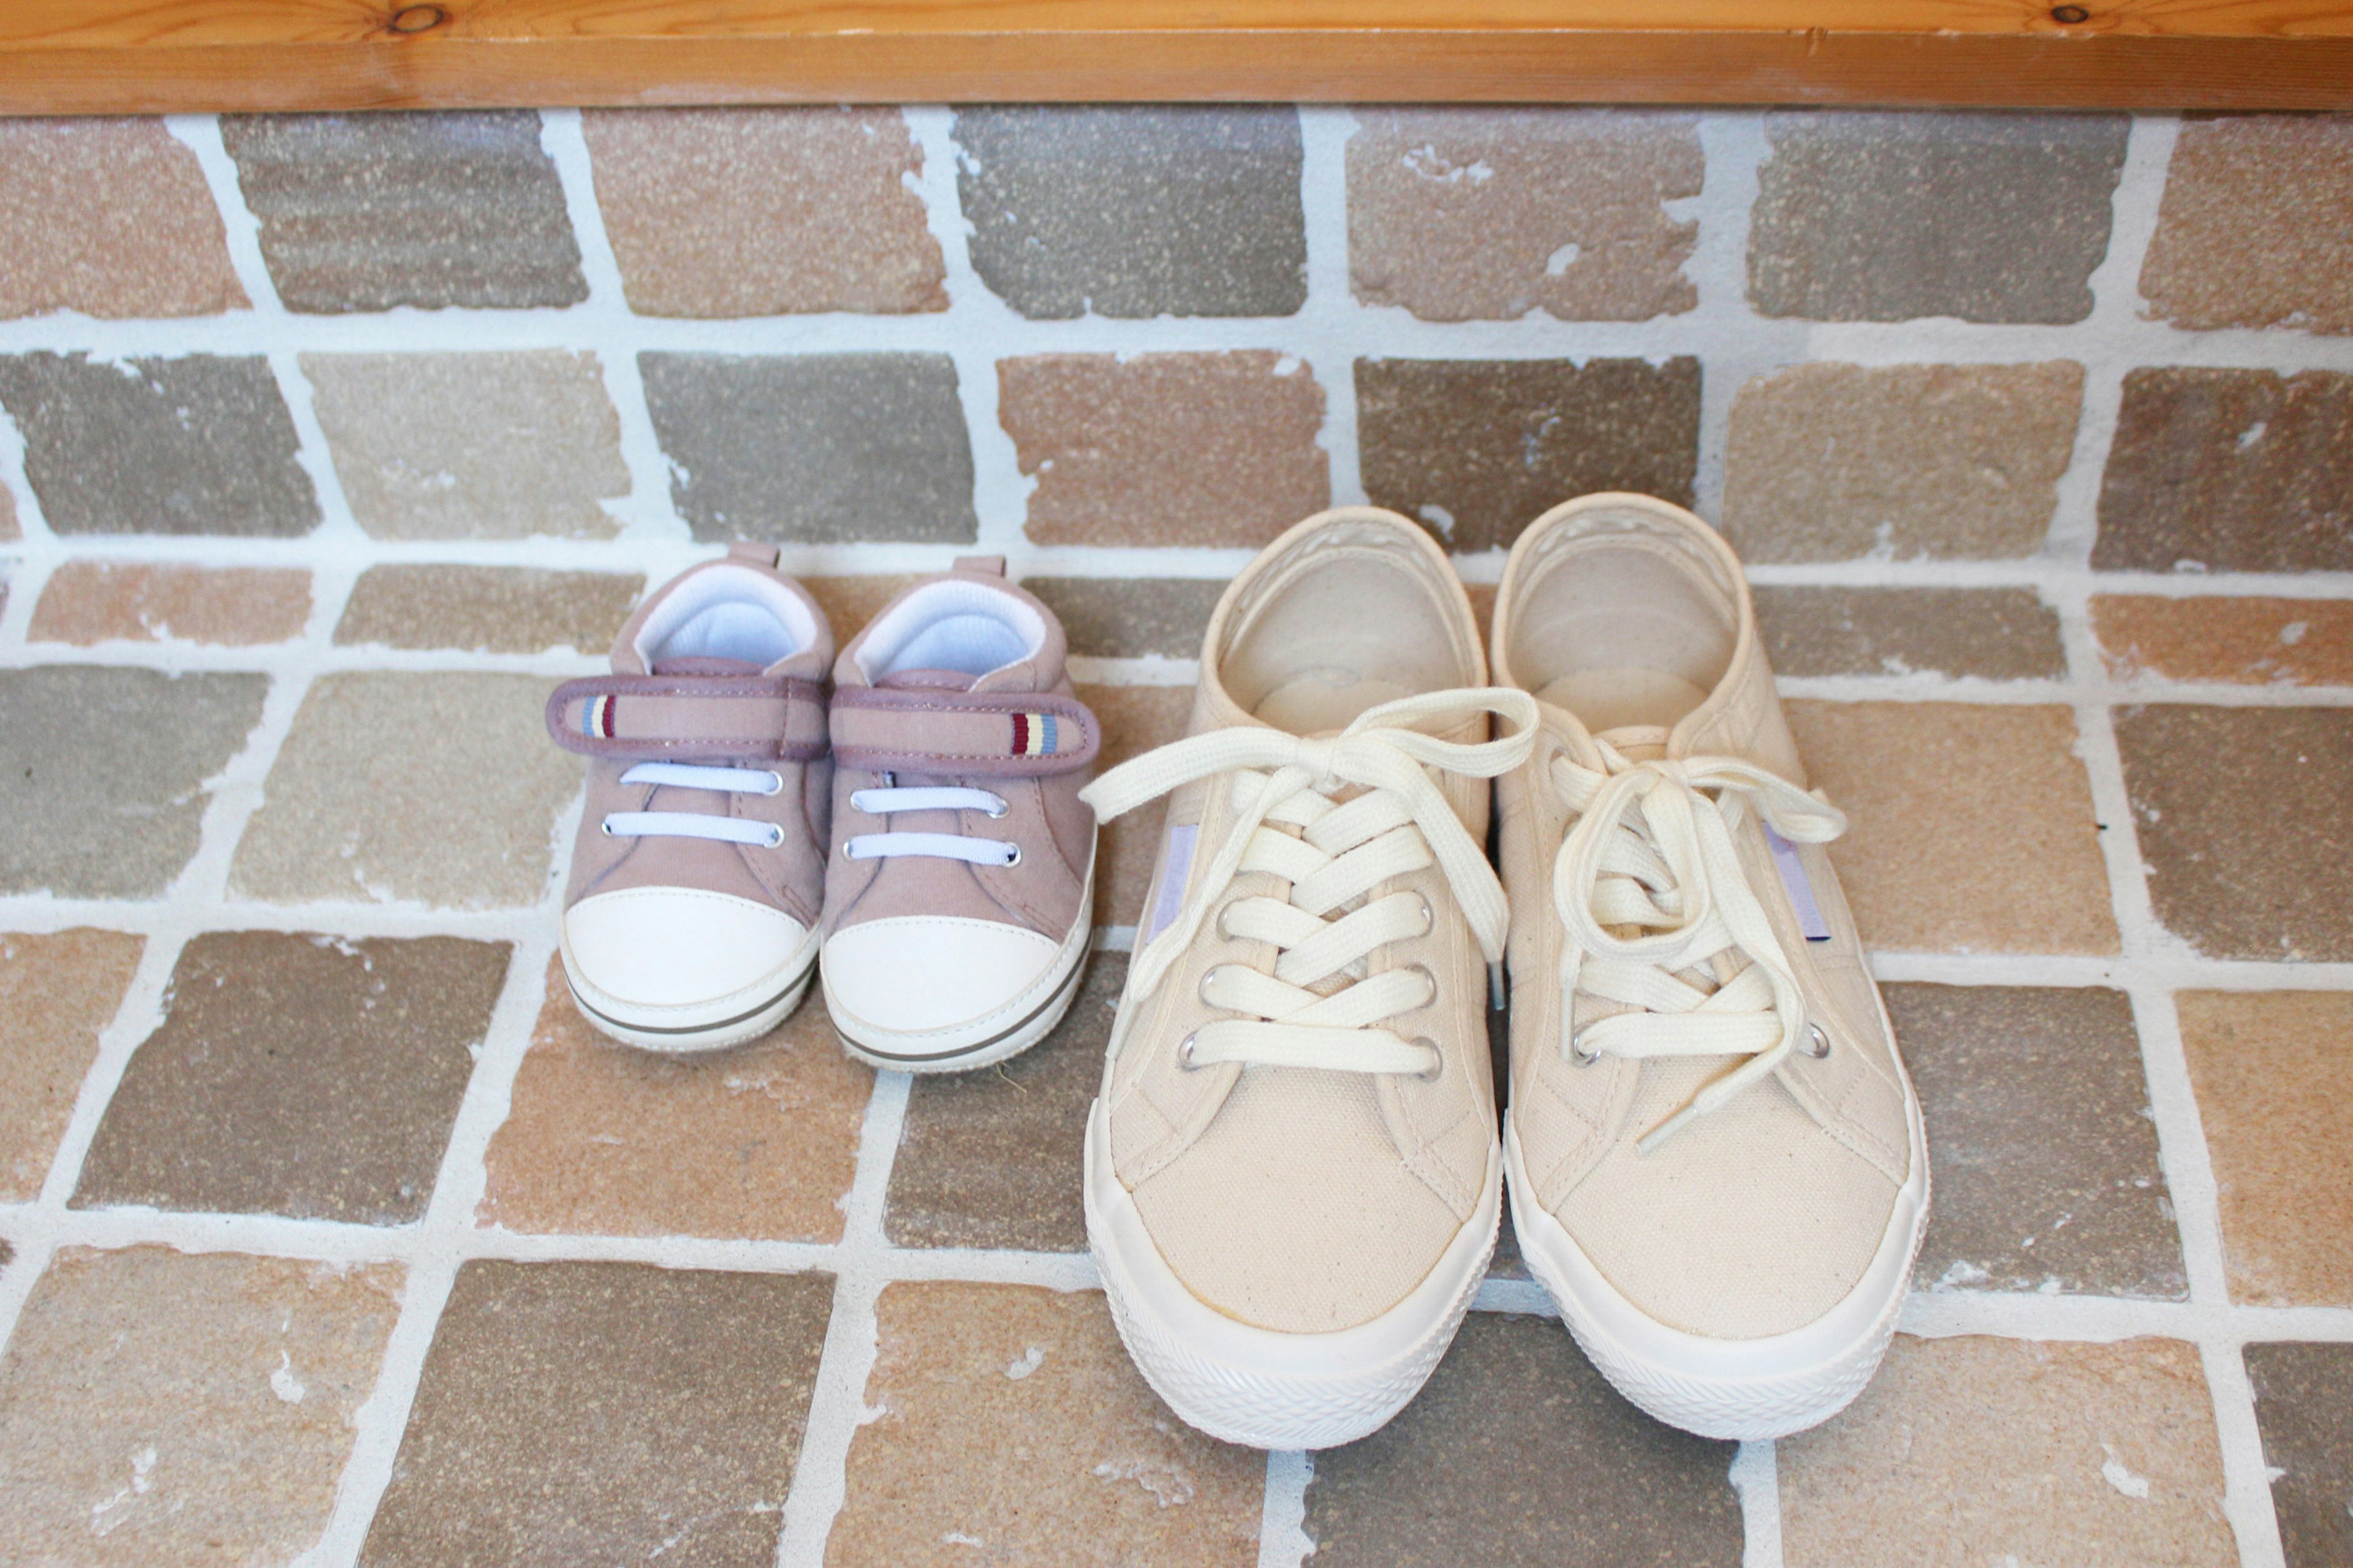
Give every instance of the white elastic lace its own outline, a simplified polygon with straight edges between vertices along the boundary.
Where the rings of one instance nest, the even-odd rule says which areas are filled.
[[[1018,843],[962,835],[925,832],[888,832],[850,837],[843,850],[850,859],[884,858],[909,856],[950,858],[976,864],[1007,867],[1018,864],[1022,855]],[[852,808],[866,815],[886,816],[893,813],[943,810],[979,810],[994,819],[1004,816],[1008,806],[1003,797],[987,790],[955,786],[888,786],[854,791],[849,798]]]
[[[1435,1000],[1437,980],[1418,965],[1368,975],[1366,961],[1381,946],[1429,931],[1435,914],[1419,895],[1398,891],[1348,909],[1386,880],[1438,864],[1491,966],[1501,962],[1508,907],[1493,871],[1427,769],[1490,779],[1521,763],[1535,741],[1536,705],[1525,692],[1494,688],[1431,693],[1372,707],[1335,737],[1308,740],[1269,728],[1237,726],[1187,738],[1110,770],[1081,795],[1105,821],[1197,780],[1230,773],[1240,815],[1199,877],[1176,920],[1135,956],[1131,982],[1138,997],[1150,995],[1191,943],[1213,908],[1224,933],[1271,943],[1279,952],[1272,974],[1229,963],[1204,975],[1202,997],[1212,1006],[1244,1016],[1205,1024],[1179,1047],[1187,1067],[1234,1062],[1366,1073],[1430,1073],[1440,1066],[1436,1045],[1378,1026]],[[1504,718],[1515,732],[1478,744],[1440,741],[1412,726],[1451,727],[1487,713]],[[1265,871],[1290,884],[1287,899],[1260,896],[1223,901],[1235,877]],[[1351,785],[1364,792],[1339,805],[1331,795]],[[1337,977],[1345,983],[1324,994],[1311,988]]]
[[[1564,923],[1562,1052],[1574,1060],[1744,1055],[1750,1059],[1704,1087],[1691,1101],[1638,1141],[1643,1153],[1774,1071],[1797,1047],[1809,1026],[1794,970],[1738,860],[1732,835],[1748,808],[1791,843],[1825,843],[1845,832],[1845,816],[1821,799],[1754,763],[1727,756],[1633,762],[1602,741],[1603,772],[1556,757],[1551,773],[1567,804],[1580,815],[1562,844],[1555,864],[1554,903]],[[1631,1009],[1577,1024],[1579,994]]]
[[[602,832],[610,837],[681,837],[774,847],[783,843],[784,832],[779,825],[698,813],[645,811],[609,813],[602,819]],[[774,771],[645,762],[633,766],[621,776],[623,785],[676,786],[734,794],[776,795],[783,788],[783,777]]]

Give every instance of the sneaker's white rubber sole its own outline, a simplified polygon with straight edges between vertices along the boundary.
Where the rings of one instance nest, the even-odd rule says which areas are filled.
[[[730,995],[687,1006],[647,1007],[610,995],[581,976],[568,942],[562,943],[562,961],[575,1004],[587,1021],[610,1037],[638,1048],[667,1054],[688,1054],[723,1049],[747,1042],[776,1028],[802,1000],[817,973],[820,934],[813,929],[768,976]]]
[[[1092,935],[1092,887],[1091,882],[1076,920],[1047,971],[1018,995],[988,1014],[947,1030],[908,1033],[883,1029],[849,1013],[828,984],[824,996],[837,1033],[849,1056],[879,1068],[918,1073],[965,1071],[995,1064],[1018,1055],[1045,1037],[1065,1016],[1078,991]]]
[[[1099,1099],[1090,1114],[1084,1174],[1085,1212],[1091,1246],[1116,1327],[1132,1358],[1152,1388],[1188,1424],[1216,1438],[1264,1449],[1331,1447],[1364,1437],[1388,1422],[1423,1385],[1451,1342],[1484,1275],[1497,1237],[1502,1165],[1491,1149],[1481,1205],[1423,1281],[1398,1305],[1367,1323],[1331,1333],[1284,1333],[1247,1325],[1197,1299],[1173,1273],[1152,1241],[1130,1195],[1113,1174],[1106,1119]]]
[[[1917,1103],[1909,1106],[1912,1176],[1898,1196],[1871,1263],[1850,1294],[1816,1321],[1782,1334],[1746,1341],[1718,1339],[1674,1330],[1646,1314],[1609,1283],[1556,1218],[1525,1195],[1534,1192],[1514,1129],[1506,1126],[1504,1150],[1515,1234],[1530,1269],[1548,1290],[1578,1345],[1615,1387],[1635,1405],[1662,1421],[1704,1436],[1742,1440],[1778,1438],[1817,1426],[1842,1410],[1865,1387],[1885,1353],[1905,1296],[1928,1215],[1928,1165]]]

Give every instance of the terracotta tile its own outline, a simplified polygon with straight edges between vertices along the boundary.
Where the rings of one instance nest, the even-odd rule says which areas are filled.
[[[1351,284],[1356,297],[1367,304],[1398,306],[1427,321],[1516,320],[1538,309],[1561,320],[1639,321],[1693,310],[1697,291],[1681,269],[1696,245],[1697,222],[1669,216],[1663,204],[1699,195],[1705,165],[1694,115],[1641,110],[1439,108],[1358,110],[1346,153]]]
[[[889,1284],[878,1299],[879,1352],[863,1399],[877,1415],[858,1428],[848,1458],[847,1496],[826,1548],[828,1568],[1004,1563],[1039,1568],[1136,1563],[1180,1568],[1248,1568],[1256,1563],[1265,1463],[1260,1452],[1217,1443],[1182,1425],[1149,1390],[1126,1358],[1100,1293],[955,1282]]]
[[[2271,1493],[2287,1568],[2332,1568],[2353,1559],[2353,1345],[2319,1343],[2260,1343],[2246,1345],[2243,1356],[2254,1394],[2265,1462],[2272,1474]]]
[[[1894,321],[1937,316],[1980,321],[2065,323],[2084,320],[2094,304],[2087,279],[2109,248],[2111,197],[2122,170],[2130,121],[2122,115],[1834,110],[1772,113],[1764,121],[1769,153],[1761,168],[1748,248],[1748,298],[1762,315],[1830,321]]]
[[[1788,704],[1788,717],[1811,781],[1849,815],[1851,829],[1830,850],[1867,947],[1901,951],[2113,954],[2118,946],[2099,833],[2070,710],[2056,706],[1799,701]]]
[[[2099,595],[2090,599],[2090,614],[2110,676],[2124,681],[2147,677],[2180,680],[2280,685],[2353,685],[2353,605],[2329,600],[2292,598]]]
[[[897,595],[922,579],[920,574],[895,574],[822,575],[799,579],[818,601],[828,618],[839,647],[848,644]]]
[[[1359,359],[1355,369],[1363,482],[1371,501],[1419,518],[1455,552],[1469,552],[1509,545],[1526,523],[1557,502],[1594,490],[1635,490],[1689,505],[1696,460],[1701,387],[1700,362],[1683,356],[1655,364],[1634,359],[1570,361],[1436,361]]]
[[[1224,580],[1092,577],[1025,577],[1022,585],[1046,602],[1063,622],[1071,654],[1109,658],[1161,657],[1198,658],[1208,621],[1227,584]]]
[[[1841,1418],[1778,1444],[1784,1561],[1792,1568],[1898,1563],[1956,1568],[2010,1563],[2132,1563],[2137,1568],[2217,1568],[2240,1562],[2221,1506],[2223,1483],[2212,1408],[2195,1346],[2154,1338],[2091,1344],[1966,1337],[1926,1341],[1899,1334],[1876,1380]]]
[[[298,437],[269,365],[259,356],[196,355],[93,362],[86,353],[0,355],[0,401],[25,440],[25,471],[50,530],[58,534],[209,534],[289,536],[307,533],[322,520],[315,490],[297,461]]]
[[[2093,565],[2102,569],[2280,572],[2353,570],[2353,374],[2309,370],[2284,377],[2273,371],[2176,367],[2135,370],[2126,374],[2117,427],[2103,479]]]
[[[1758,563],[1883,557],[2016,558],[2040,551],[2056,507],[2056,484],[2069,465],[2082,405],[2083,367],[2064,361],[2024,365],[1797,365],[1747,382],[1734,397],[1725,461],[1725,533],[1747,558]]]
[[[1783,676],[1930,673],[1998,680],[2063,679],[2067,672],[2056,612],[2031,590],[1762,586],[1754,591],[1759,624],[1773,668]]]
[[[715,1568],[769,1568],[831,1308],[831,1277],[670,1269],[632,1263],[474,1261],[462,1265],[437,1329],[390,1479],[359,1557],[364,1565],[679,1562]]]
[[[1184,736],[1194,695],[1191,687],[1079,686],[1077,695],[1095,714],[1105,732],[1098,769],[1103,770]],[[1095,919],[1099,925],[1134,925],[1140,922],[1158,848],[1165,805],[1158,801],[1100,827],[1098,839]]]
[[[579,762],[547,742],[543,711],[551,682],[535,677],[464,672],[355,671],[322,675],[305,696],[264,786],[264,804],[249,821],[230,868],[230,896],[273,901],[412,902],[471,910],[535,903],[548,890],[554,821],[581,786]],[[464,803],[462,812],[420,809],[436,801]]]
[[[2158,218],[2140,274],[2139,291],[2158,317],[2192,329],[2285,326],[2328,333],[2353,332],[2353,115],[2277,115],[2184,120],[2172,154]]]
[[[132,1205],[183,1211],[259,1213],[384,1226],[422,1218],[456,1115],[508,967],[509,945],[442,937],[356,941],[292,932],[210,932],[191,939],[177,961],[164,1019],[130,1060],[85,1159],[73,1203],[79,1207]]]
[[[230,266],[222,223],[195,153],[154,118],[28,118],[0,121],[0,317],[14,318],[66,310],[103,318],[183,317],[248,308],[248,301]]]
[[[1304,226],[1300,191],[1303,153],[1299,121],[1291,106],[1181,105],[1051,106],[960,108],[954,122],[961,208],[972,227],[971,262],[983,282],[1024,317],[1288,316],[1299,310],[1306,297]]]
[[[255,646],[285,641],[302,633],[311,609],[311,574],[301,569],[199,566],[178,563],[70,560],[53,572],[34,611],[27,640],[90,646],[114,640],[150,642],[181,640],[214,646]]]
[[[962,1247],[1077,1252],[1088,1247],[1081,1199],[1082,1152],[1088,1112],[1099,1083],[1114,1011],[1128,971],[1125,954],[1096,952],[1064,1021],[1033,1049],[988,1071],[921,1076],[913,1081],[901,1145],[892,1169],[885,1228],[893,1246]]]
[[[509,1115],[486,1152],[487,1185],[478,1215],[481,1223],[528,1232],[838,1241],[874,1074],[842,1053],[819,997],[811,996],[778,1031],[737,1050],[670,1057],[618,1047],[585,1023],[570,997],[559,957],[548,964],[546,1001],[512,1087]]]
[[[143,949],[142,937],[81,927],[51,934],[0,934],[0,1201],[28,1202],[37,1197],[98,1047],[100,1034],[114,1018]]]
[[[998,361],[999,422],[1015,441],[1019,469],[1038,482],[1027,503],[1026,535],[1039,543],[1258,547],[1330,500],[1329,457],[1319,444],[1324,416],[1324,396],[1307,364],[1271,350],[1221,353],[1033,355]]]
[[[2168,704],[2116,709],[2115,729],[2154,910],[2166,926],[2208,957],[2292,961],[2353,961],[2353,827],[2343,808],[2353,789],[2353,710],[2241,709]]]
[[[555,165],[542,148],[538,115],[522,111],[222,116],[220,129],[248,206],[259,222],[261,250],[285,308],[311,314],[386,310],[401,306],[516,309],[576,304],[588,296]]]
[[[920,175],[923,157],[898,108],[823,108],[587,110],[581,119],[594,163],[596,193],[631,309],[640,315],[727,318],[828,311],[893,313],[946,310],[944,259],[912,181]]]
[[[596,354],[556,349],[501,353],[347,354],[304,354],[300,357],[343,489],[362,528],[375,537],[415,539],[520,538],[541,533],[579,538],[609,538],[619,526],[600,502],[629,494],[632,483],[619,450],[619,420],[606,392]]]
[[[1727,1477],[1736,1445],[1694,1437],[1647,1419],[1610,1389],[1556,1321],[1473,1311],[1427,1386],[1395,1420],[1366,1439],[1314,1455],[1304,1519],[1316,1568],[1616,1568],[1623,1563],[1737,1566],[1743,1560],[1742,1510]]]
[[[944,353],[891,353],[753,356],[649,352],[639,356],[651,420],[672,468],[672,500],[700,541],[749,538],[798,543],[877,540],[957,543],[976,538],[972,458],[953,361]]]
[[[334,634],[335,643],[411,648],[452,647],[483,652],[535,653],[561,647],[596,656],[608,650],[645,584],[639,574],[428,564],[381,564],[367,569],[355,584]]]
[[[68,898],[152,898],[163,892],[195,853],[210,781],[241,751],[260,716],[269,679],[258,674],[210,672],[172,676],[142,668],[52,665],[0,671],[0,893],[47,891]]]
[[[2186,1300],[2187,1282],[2130,1002],[2112,990],[1900,984],[1882,987],[1905,1058],[1923,1102],[1936,1184],[1929,1232],[1914,1270],[1916,1285],[1930,1290],[1994,1290]]]
[[[2226,1267],[2234,1300],[2263,1305],[2353,1305],[2353,994],[2323,992],[2184,992],[2175,996],[2181,1037],[2217,1184]]]
[[[0,1482],[15,1562],[143,1568],[161,1563],[289,1563],[318,1544],[328,1522],[359,1405],[370,1395],[404,1286],[398,1265],[337,1266],[290,1259],[139,1247],[118,1251],[63,1248],[34,1288],[0,1366]]]

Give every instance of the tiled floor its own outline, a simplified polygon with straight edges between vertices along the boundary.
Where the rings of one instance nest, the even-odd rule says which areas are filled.
[[[475,119],[469,192],[417,230],[321,238],[303,216],[385,159],[331,127],[186,126],[247,217],[221,269],[194,240],[115,314],[156,318],[260,300],[252,320],[0,322],[3,442],[0,668],[0,1563],[1126,1564],[1343,1568],[2057,1563],[2342,1568],[2353,1552],[2353,620],[2346,339],[2255,330],[2342,290],[2333,272],[2212,281],[2241,264],[2194,219],[2224,163],[2295,156],[2296,138],[2092,119],[2032,144],[2000,125],[1962,159],[1893,123],[1516,127],[1375,111],[1217,121],[1232,202],[1198,231],[1072,195],[1069,167],[1126,153],[1095,116],[1010,110],[949,118],[884,110],[791,121],[549,116]],[[815,1005],[745,1050],[682,1062],[617,1050],[579,1023],[552,959],[578,773],[539,731],[549,684],[592,669],[634,595],[736,527],[779,534],[842,630],[977,534],[1061,612],[1114,758],[1173,737],[1217,587],[1273,528],[1336,493],[1417,506],[1482,588],[1530,512],[1601,478],[1697,498],[1745,549],[1800,744],[1854,829],[1834,850],[1927,1106],[1936,1214],[1887,1369],[1846,1416],[1780,1445],[1701,1442],[1636,1415],[1586,1365],[1506,1246],[1452,1354],[1396,1424],[1348,1449],[1261,1457],[1200,1438],[1154,1401],[1122,1356],[1083,1246],[1077,1150],[1157,829],[1148,814],[1107,830],[1093,968],[1067,1024],[1002,1069],[914,1083],[847,1062]],[[1820,259],[1992,164],[2024,170],[2050,254],[1959,253],[1936,276]],[[681,146],[718,138],[807,231],[790,256],[740,244],[765,218],[734,182],[698,197]],[[1593,183],[1612,205],[1599,270],[1556,276],[1537,214]],[[181,146],[112,125],[85,138],[119,169]],[[779,453],[776,409],[866,411]],[[1395,178],[1438,145],[1486,182]],[[2168,156],[2190,217],[2153,241]],[[1251,216],[1306,182],[1304,229]],[[793,187],[814,144],[856,177]],[[1208,405],[1247,410],[1249,430],[1166,416]],[[1070,232],[1028,247],[1013,216],[1039,210]],[[183,191],[152,209],[164,233],[198,225]],[[227,516],[244,537],[159,537]]]

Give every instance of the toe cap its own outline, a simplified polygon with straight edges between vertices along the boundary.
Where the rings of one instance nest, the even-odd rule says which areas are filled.
[[[774,907],[733,895],[687,888],[645,887],[596,894],[568,909],[563,921],[566,945],[579,978],[619,1001],[648,1007],[689,1007],[726,998],[772,979],[802,944],[808,928]]]
[[[896,917],[868,921],[837,931],[826,941],[822,961],[829,997],[863,1023],[895,1033],[916,1034],[954,1028],[981,1019],[1020,998],[1053,968],[1061,948],[1050,939],[1020,927],[964,918]]]

